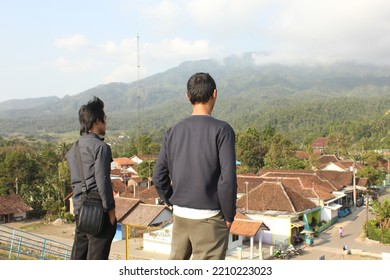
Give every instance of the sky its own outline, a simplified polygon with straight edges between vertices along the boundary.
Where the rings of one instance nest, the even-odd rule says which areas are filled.
[[[258,52],[254,57],[256,63],[307,64],[329,64],[341,61],[390,65],[390,1],[386,0],[174,0],[17,0],[0,0],[0,101],[50,96],[75,95],[96,86],[113,82],[132,82],[167,70],[185,61],[213,58],[221,61],[225,57],[250,52]]]

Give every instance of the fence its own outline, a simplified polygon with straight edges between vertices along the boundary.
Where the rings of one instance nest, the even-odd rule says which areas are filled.
[[[33,234],[24,231],[18,230],[8,226],[0,224],[0,252],[4,255],[8,255],[8,259],[20,259],[61,260],[59,259],[70,260],[71,246]]]

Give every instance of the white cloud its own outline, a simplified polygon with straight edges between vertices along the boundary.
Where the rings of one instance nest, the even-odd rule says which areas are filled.
[[[123,64],[114,69],[110,74],[105,77],[103,81],[104,83],[119,82],[127,82],[135,80],[137,76],[136,68],[134,65],[128,64]]]
[[[100,48],[101,52],[100,51],[101,55],[118,56],[122,56],[127,59],[129,58],[134,59],[135,56],[136,58],[137,50],[137,39],[135,38],[126,38],[117,43],[112,41],[108,41],[103,44]]]
[[[116,54],[118,52],[118,48],[116,44],[114,43],[115,42],[109,41],[102,45],[103,54],[104,53],[109,55],[112,54]]]
[[[266,36],[272,39],[274,43],[271,56],[261,57],[262,62],[269,61],[285,63],[298,63],[302,62],[313,63],[331,63],[342,60],[346,61],[386,63],[390,63],[390,54],[388,50],[390,46],[390,21],[388,16],[390,12],[390,2],[381,0],[366,1],[362,0],[341,0],[315,1],[295,0],[285,2],[276,16],[271,19]]]
[[[247,0],[243,1],[231,0],[215,0],[211,1],[207,0],[191,0],[186,2],[187,4],[187,10],[192,19],[196,21],[198,25],[207,26],[211,29],[218,31],[221,26],[228,30],[237,26],[243,27],[244,26],[248,27],[247,24],[252,23],[259,17],[267,1],[263,0]],[[224,35],[228,36],[229,32]]]
[[[193,41],[187,40],[180,38],[175,38],[168,40],[164,40],[160,42],[152,44],[153,43],[148,43],[145,45],[146,51],[150,56],[164,60],[167,59],[173,59],[178,60],[187,59],[191,57],[195,59],[203,58],[208,56],[210,52],[209,42],[206,40],[197,40]]]
[[[177,16],[181,14],[182,12],[179,7],[177,2],[169,0],[163,0],[153,5],[147,6],[144,10],[145,15],[158,21],[170,21],[174,20]]]
[[[84,35],[78,34],[76,34],[71,36],[67,36],[57,39],[54,43],[56,47],[60,48],[64,48],[70,51],[74,51],[79,49],[88,45],[88,40]]]
[[[121,64],[111,71],[104,80],[104,82],[116,82],[120,81],[125,82],[135,81],[138,76],[138,63],[140,63],[140,78],[153,74],[160,71],[164,71],[171,67],[175,67],[176,66],[185,60],[193,60],[207,58],[209,57],[210,51],[208,40],[201,40],[191,41],[180,38],[176,38],[169,40],[164,40],[156,43],[152,42],[140,43],[140,61],[138,61],[138,57],[137,42],[132,39],[123,40],[118,44],[109,48],[111,49],[115,49],[117,55],[123,59]]]
[[[52,63],[54,67],[58,70],[67,74],[76,74],[89,71],[94,69],[100,65],[101,64],[97,61],[91,59],[87,60],[69,60],[63,57],[59,57]]]

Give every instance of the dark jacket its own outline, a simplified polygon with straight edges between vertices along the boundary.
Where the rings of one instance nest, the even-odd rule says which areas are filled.
[[[225,122],[209,116],[195,115],[185,119],[169,129],[166,134],[154,169],[153,182],[157,191],[166,204],[198,209],[221,210],[226,220],[232,222],[234,218],[236,209],[237,182],[236,173],[235,140],[235,134],[230,125]]]
[[[110,175],[112,156],[110,146],[103,142],[98,135],[91,133],[85,133],[78,139],[85,179],[88,191],[98,191],[102,200],[103,208],[107,212],[115,208],[115,204]],[[74,144],[66,155],[66,157],[70,171],[71,177],[71,182],[73,193],[74,214],[78,216],[82,201],[82,192],[81,188],[82,182],[82,175],[79,169],[79,162],[78,164],[76,145]]]

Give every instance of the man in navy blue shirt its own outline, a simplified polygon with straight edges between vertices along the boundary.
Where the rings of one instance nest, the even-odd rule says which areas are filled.
[[[159,195],[167,205],[173,206],[174,221],[170,259],[196,259],[200,260],[211,259],[225,259],[228,242],[229,229],[234,219],[236,208],[237,182],[236,173],[235,138],[235,132],[228,123],[216,119],[211,116],[217,97],[216,83],[208,73],[196,73],[187,82],[187,96],[193,107],[192,115],[181,121],[167,130],[155,167],[153,177],[153,182]]]

